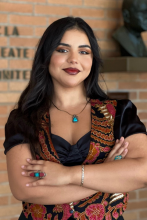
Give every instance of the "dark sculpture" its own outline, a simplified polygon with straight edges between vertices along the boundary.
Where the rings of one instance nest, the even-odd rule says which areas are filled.
[[[147,49],[145,45],[141,36],[141,32],[147,31],[147,0],[124,0],[122,8],[122,10],[124,21],[124,26],[121,27],[116,30],[113,34],[114,39],[120,44],[121,54],[123,56],[143,57],[147,57]]]

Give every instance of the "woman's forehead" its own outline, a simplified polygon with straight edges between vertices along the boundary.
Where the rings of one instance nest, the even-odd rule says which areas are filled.
[[[65,43],[70,43],[68,44],[73,43],[80,44],[80,43],[84,44],[85,42],[87,45],[87,42],[90,46],[90,43],[88,37],[84,31],[76,29],[70,29],[72,30],[67,30],[64,34],[60,42]],[[64,42],[65,41],[67,42]]]

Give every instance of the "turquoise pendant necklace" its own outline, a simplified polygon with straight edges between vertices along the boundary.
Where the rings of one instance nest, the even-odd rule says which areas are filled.
[[[73,115],[72,118],[72,122],[74,123],[78,122],[78,116],[77,115]]]
[[[53,102],[51,100],[52,103],[58,110],[63,111],[69,114],[70,115],[72,115],[72,121],[73,123],[77,123],[79,120],[77,115],[75,114],[73,115],[67,112],[68,111],[61,110],[55,106]],[[90,101],[91,100],[88,100],[85,106],[81,112],[79,114],[82,112]],[[87,101],[87,98],[86,99]]]

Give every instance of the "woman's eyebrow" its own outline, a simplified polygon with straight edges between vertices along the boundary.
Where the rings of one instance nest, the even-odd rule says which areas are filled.
[[[79,45],[78,47],[80,48],[85,47],[89,47],[90,49],[92,48],[88,45]],[[71,47],[71,45],[63,43],[59,43],[59,45],[68,46],[66,47]]]

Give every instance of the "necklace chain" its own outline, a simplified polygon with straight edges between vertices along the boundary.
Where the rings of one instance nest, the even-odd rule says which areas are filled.
[[[55,104],[51,101],[54,106],[58,109],[58,110],[63,111],[67,113],[68,113],[68,114],[73,116],[75,114],[71,114],[64,110],[59,109],[57,106],[55,106]],[[88,100],[85,106],[80,113],[76,114],[77,115],[81,113],[86,107],[90,100]],[[87,101],[87,98],[86,99]]]

